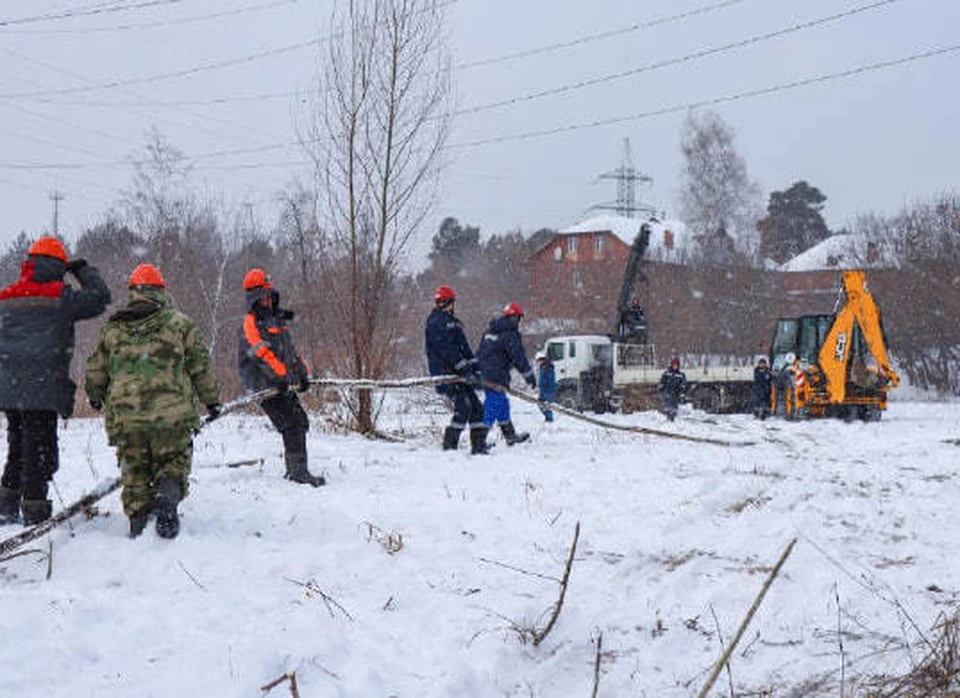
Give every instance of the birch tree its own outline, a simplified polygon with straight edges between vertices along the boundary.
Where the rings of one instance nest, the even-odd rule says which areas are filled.
[[[331,17],[328,48],[322,62],[316,114],[306,143],[316,165],[320,195],[318,219],[331,244],[323,247],[329,252],[317,261],[327,287],[325,297],[339,320],[328,329],[336,334],[335,367],[357,378],[380,378],[390,370],[396,357],[399,264],[434,202],[443,146],[450,127],[450,65],[443,41],[442,3],[437,0],[340,0]],[[374,430],[372,394],[363,392],[346,397],[360,432]]]

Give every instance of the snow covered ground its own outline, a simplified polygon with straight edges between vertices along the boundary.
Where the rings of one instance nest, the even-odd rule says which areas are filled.
[[[733,635],[778,557],[793,537],[799,539],[711,695],[771,687],[777,696],[815,676],[898,671],[910,665],[904,644],[913,644],[960,596],[958,455],[960,404],[894,402],[880,423],[756,421],[744,415],[713,416],[687,411],[672,425],[654,412],[606,419],[754,445],[721,447],[605,430],[562,416],[549,425],[530,406],[514,401],[515,423],[533,433],[531,442],[509,448],[500,440],[490,458],[444,453],[438,447],[447,416],[426,392],[392,402],[380,425],[406,440],[395,444],[336,433],[317,417],[310,435],[312,469],[326,471],[330,486],[316,490],[283,481],[280,439],[259,416],[227,416],[197,437],[191,494],[182,505],[182,534],[173,541],[158,539],[151,526],[140,539],[129,540],[117,492],[100,501],[100,517],[75,519],[29,547],[43,551],[0,562],[1,697],[262,696],[260,686],[295,670],[301,697],[591,696],[597,637],[603,633],[598,696],[693,696],[700,690],[722,647]],[[118,474],[100,420],[73,420],[63,427],[55,510]],[[562,613],[540,645],[523,641],[530,630],[544,628],[578,521],[582,529]],[[225,462],[262,458],[263,464],[227,468]],[[290,696],[289,685],[280,683],[269,695]],[[52,574],[48,580],[47,542],[52,543]],[[0,539],[21,530],[7,525]]]

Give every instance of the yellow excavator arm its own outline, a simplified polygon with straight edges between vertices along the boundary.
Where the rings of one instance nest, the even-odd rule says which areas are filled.
[[[869,380],[885,385],[890,384],[895,386],[899,384],[899,376],[890,365],[880,321],[880,312],[866,284],[866,273],[861,270],[843,271],[843,282],[846,299],[824,341],[819,353],[818,362],[826,378],[827,387],[830,403],[842,403],[846,396],[848,375],[861,373],[860,380],[866,380],[862,374],[869,374]],[[853,345],[855,325],[859,327],[865,342],[877,365],[875,369],[863,365],[849,367]]]

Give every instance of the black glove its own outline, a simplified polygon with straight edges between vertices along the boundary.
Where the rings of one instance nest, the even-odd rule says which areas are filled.
[[[298,392],[302,393],[306,392],[310,389],[311,385],[309,376],[304,376],[300,381],[298,387]]]
[[[469,386],[475,388],[479,388],[483,386],[483,382],[482,375],[476,371],[472,371],[465,375],[465,383]]]
[[[525,380],[527,384],[531,389],[536,388],[537,382],[536,384],[536,379],[532,372],[524,376]]]
[[[89,405],[93,410],[98,412],[102,410],[103,406],[102,400],[96,399],[89,399]]]
[[[86,266],[87,266],[86,260],[82,258],[77,258],[67,262],[66,267],[66,271],[72,274],[76,275],[77,271]]]
[[[218,403],[213,403],[215,404],[207,405],[206,407],[208,414],[208,422],[215,420],[221,416],[222,406]]]

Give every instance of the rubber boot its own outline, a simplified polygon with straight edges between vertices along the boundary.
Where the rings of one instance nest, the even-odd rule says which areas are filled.
[[[324,476],[316,476],[311,474],[308,469],[306,453],[286,453],[285,460],[286,469],[285,478],[300,484],[307,484],[313,487],[319,487],[326,484]]]
[[[445,429],[443,440],[443,451],[453,450],[457,450],[460,436],[462,431],[462,429],[449,426]]]
[[[489,429],[485,426],[479,426],[470,428],[471,455],[489,455],[489,446],[486,441]]]
[[[156,500],[155,511],[157,516],[156,525],[156,532],[161,538],[170,539],[175,538],[179,532],[179,519],[177,506],[182,497],[182,490],[179,482],[172,478],[166,477],[160,481]],[[133,521],[131,519],[131,535],[134,527]]]
[[[515,444],[527,441],[530,437],[529,433],[525,432],[517,433],[512,422],[506,422],[500,423],[500,428],[508,445],[511,446]]]
[[[20,490],[6,487],[0,487],[0,525],[20,522]]]
[[[52,513],[52,502],[49,500],[23,500],[21,504],[22,514],[22,521],[25,526],[33,526],[49,519]]]

